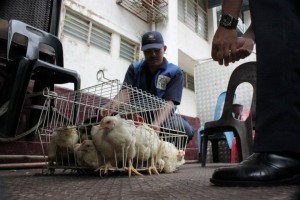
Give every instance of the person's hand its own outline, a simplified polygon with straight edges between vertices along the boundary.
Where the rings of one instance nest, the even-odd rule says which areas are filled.
[[[104,117],[109,116],[113,113],[112,111],[104,108],[103,107],[100,111],[100,116]]]
[[[237,49],[236,60],[234,61],[237,61],[241,59],[243,59],[250,55],[252,52],[254,47],[254,43],[253,39],[244,37],[241,37],[237,38]]]
[[[219,27],[216,32],[213,39],[211,57],[212,55],[213,60],[218,61],[220,65],[223,65],[228,66],[229,62],[235,62],[237,59],[237,33],[236,29],[227,29],[223,27]]]
[[[100,116],[105,117],[105,116],[109,116],[116,112],[117,108],[117,105],[112,103],[111,104],[107,104],[103,106],[100,110]]]

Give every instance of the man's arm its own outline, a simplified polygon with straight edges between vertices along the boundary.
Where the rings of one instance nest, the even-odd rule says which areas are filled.
[[[111,101],[104,105],[102,107],[100,115],[103,116],[107,116],[112,114],[118,110],[120,105],[122,104],[124,105],[129,102],[131,93],[131,91],[129,91],[127,86],[133,84],[135,78],[134,75],[134,70],[133,65],[130,65],[127,70],[123,83],[124,85],[115,97]]]
[[[104,117],[104,116],[108,116],[111,115],[117,111],[121,108],[121,104],[124,108],[127,102],[128,103],[130,99],[130,95],[131,93],[128,89],[124,88],[125,89],[121,89],[117,95],[112,100],[101,107],[100,115]]]
[[[226,67],[231,60],[235,61],[236,59],[237,47],[237,33],[236,29],[228,29],[224,27],[220,26],[219,26],[214,36],[212,44],[212,51],[211,53],[213,60],[218,61],[221,66],[224,63]],[[242,0],[223,0],[222,3],[222,15],[226,14],[230,15],[235,18],[238,19],[242,2]]]
[[[151,124],[151,125],[153,129],[159,132],[160,131],[160,127],[163,122],[165,122],[165,121],[169,116],[173,110],[174,109],[174,105],[173,101],[169,101],[171,100],[167,101],[166,102],[166,106],[163,108],[157,111],[157,113],[155,113],[155,119]]]

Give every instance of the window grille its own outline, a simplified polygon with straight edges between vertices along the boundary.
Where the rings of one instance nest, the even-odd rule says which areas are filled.
[[[152,22],[158,23],[163,21],[167,19],[168,13],[168,0],[116,0],[116,3],[123,7],[127,10],[141,19],[148,23],[154,23]]]
[[[84,42],[88,45],[92,45],[93,46],[101,49],[107,52],[110,52],[111,37],[111,33],[105,30],[99,26],[94,22],[79,15],[74,14],[68,10],[67,11],[65,17],[65,21],[63,29],[63,34],[70,36],[75,39]]]
[[[93,26],[91,30],[90,44],[100,48],[107,52],[111,52],[110,51],[111,35],[112,34],[105,31],[100,29],[100,28]]]
[[[137,48],[138,50],[138,45],[128,42],[126,39],[122,38],[121,37],[120,52],[120,57],[125,59],[129,61],[129,62],[133,62],[137,60],[138,60],[138,52]]]
[[[178,19],[197,34],[201,37],[206,40],[208,40],[208,28],[207,15],[206,8],[201,8],[206,4],[201,1],[198,1],[198,3],[193,0],[178,0]]]
[[[194,84],[194,76],[193,76],[189,74],[184,71],[183,70],[184,78],[184,88],[186,88],[190,90],[195,91]]]
[[[63,30],[63,34],[69,35],[70,36],[76,39],[84,42],[87,41],[88,37],[89,27],[89,22],[85,20],[79,18],[67,12],[65,16],[65,21]]]

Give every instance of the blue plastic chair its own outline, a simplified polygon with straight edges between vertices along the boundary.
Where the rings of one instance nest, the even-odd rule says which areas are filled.
[[[218,120],[220,117],[221,112],[223,105],[225,101],[226,96],[226,92],[227,91],[223,92],[218,96],[216,105],[214,115],[214,120]],[[204,127],[200,127],[198,130],[198,154],[199,162],[201,162],[201,158],[202,142],[201,140],[203,135]],[[234,137],[234,136],[233,132],[229,131],[230,132],[224,132],[225,137],[227,141],[229,149],[233,148],[232,147],[232,141]],[[214,161],[219,160],[214,156],[219,152],[215,152],[219,150],[215,148],[212,148],[214,157],[213,159]],[[215,136],[214,139],[216,138]],[[222,139],[221,137],[220,139]]]

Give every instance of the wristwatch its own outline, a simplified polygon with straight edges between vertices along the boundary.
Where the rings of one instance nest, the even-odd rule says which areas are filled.
[[[234,29],[236,28],[238,23],[238,19],[236,19],[232,16],[228,14],[223,14],[221,17],[219,25],[225,28],[230,29]]]

